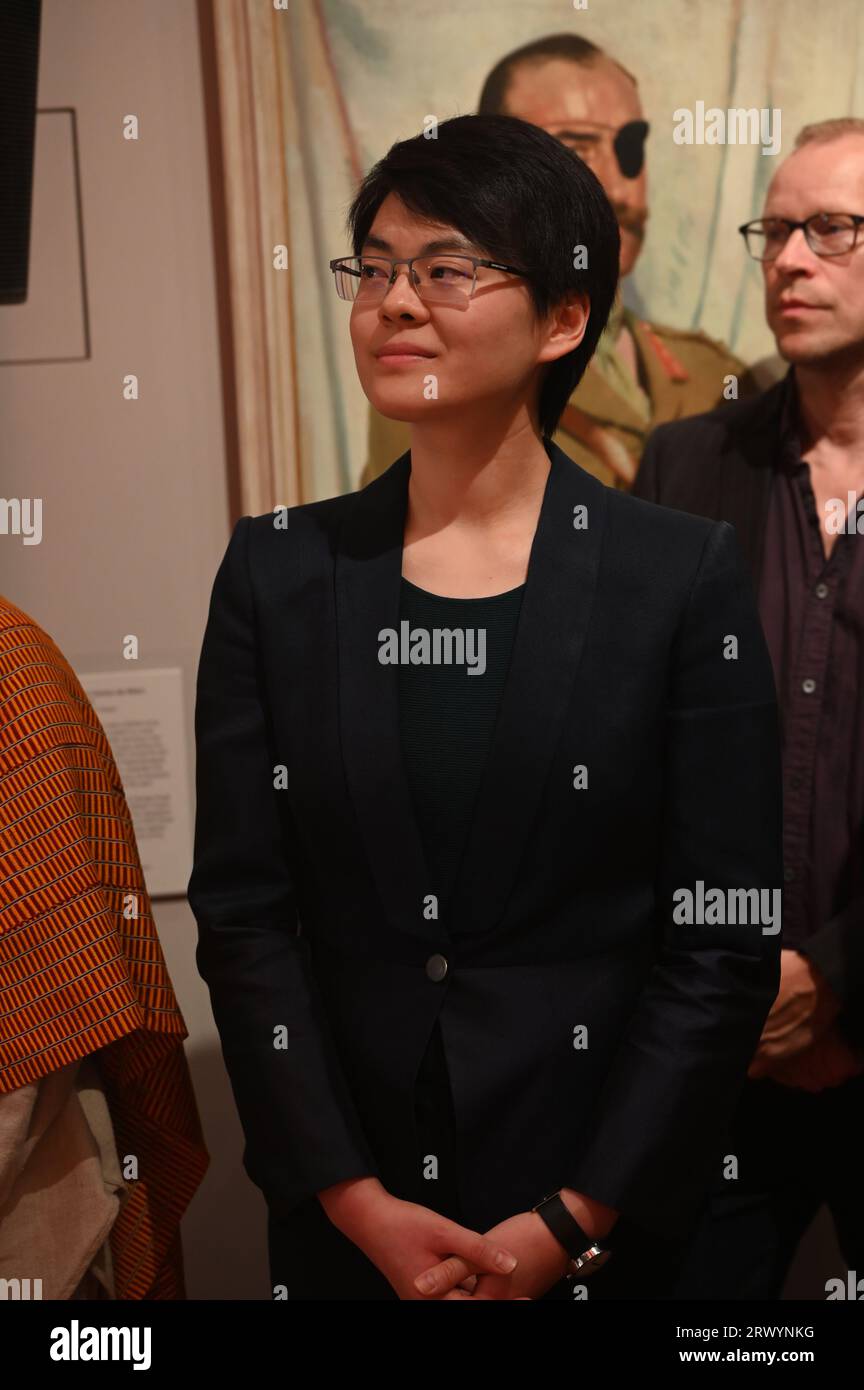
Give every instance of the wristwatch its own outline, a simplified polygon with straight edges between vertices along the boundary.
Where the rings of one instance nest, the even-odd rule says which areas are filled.
[[[570,1280],[577,1275],[585,1276],[601,1268],[611,1257],[611,1242],[608,1237],[604,1238],[604,1244],[586,1234],[556,1190],[531,1209],[539,1214],[555,1237],[572,1258],[564,1277]]]

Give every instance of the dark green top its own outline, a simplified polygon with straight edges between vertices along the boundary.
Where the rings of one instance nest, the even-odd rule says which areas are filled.
[[[411,634],[417,629],[473,630],[473,646],[466,640],[461,663],[432,662],[398,665],[400,729],[404,761],[431,876],[429,892],[437,894],[441,919],[458,872],[506,675],[525,585],[486,598],[453,598],[432,594],[402,578],[399,621],[408,620]],[[485,671],[469,674],[470,668],[484,652],[478,629],[485,632]]]

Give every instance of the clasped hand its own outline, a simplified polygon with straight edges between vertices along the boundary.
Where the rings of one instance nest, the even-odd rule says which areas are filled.
[[[794,950],[781,950],[781,978],[778,993],[765,1022],[758,1047],[748,1069],[750,1079],[770,1078],[780,1084],[815,1092],[837,1085],[864,1071],[864,1057],[847,1043],[837,1028],[835,1020],[841,1007],[821,973],[806,956]]]
[[[330,1219],[376,1266],[403,1300],[532,1300],[542,1296],[565,1275],[571,1261],[568,1254],[536,1211],[522,1211],[480,1234],[420,1204],[396,1198],[376,1178],[369,1176],[341,1183],[318,1194]],[[562,1187],[560,1197],[587,1234],[608,1232],[620,1213],[581,1192]]]
[[[369,1258],[403,1300],[503,1299],[528,1300],[541,1296],[565,1273],[570,1259],[537,1212],[519,1212],[482,1235],[418,1203],[403,1200],[389,1193],[377,1178],[368,1176],[336,1184],[318,1194],[330,1220]],[[425,1274],[431,1281],[431,1288],[421,1290],[418,1282]]]
[[[424,1298],[439,1300],[470,1298],[484,1300],[530,1300],[540,1297],[564,1275],[569,1264],[569,1257],[538,1215],[528,1210],[509,1218],[489,1230],[479,1240],[507,1249],[518,1261],[511,1273],[503,1273],[478,1260],[472,1260],[470,1250],[465,1253],[452,1253],[413,1281]]]

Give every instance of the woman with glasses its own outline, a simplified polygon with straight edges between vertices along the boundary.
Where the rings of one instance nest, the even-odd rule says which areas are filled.
[[[612,209],[592,172],[543,129],[506,116],[460,116],[394,146],[364,179],[348,214],[353,254],[331,261],[364,392],[381,413],[411,423],[411,448],[363,491],[237,522],[215,582],[199,669],[196,712],[198,809],[190,899],[199,927],[198,966],[208,985],[246,1141],[245,1168],[267,1199],[274,1298],[509,1299],[658,1296],[724,1151],[724,1128],[778,984],[778,937],[762,922],[681,912],[681,896],[773,887],[781,881],[779,754],[773,676],[731,527],[637,501],[598,483],[550,441],[559,419],[597,344],[616,291],[619,235]]]

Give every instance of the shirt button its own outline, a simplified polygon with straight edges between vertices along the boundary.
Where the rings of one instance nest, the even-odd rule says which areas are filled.
[[[425,971],[429,979],[435,982],[439,982],[443,980],[446,975],[448,967],[448,963],[445,957],[439,954],[434,954],[426,961]]]
[[[802,689],[804,693],[811,694],[816,690],[816,682],[811,678],[807,678],[802,681]]]
[[[823,599],[828,595],[829,591],[828,585],[821,581],[815,588],[815,593],[818,598]]]

